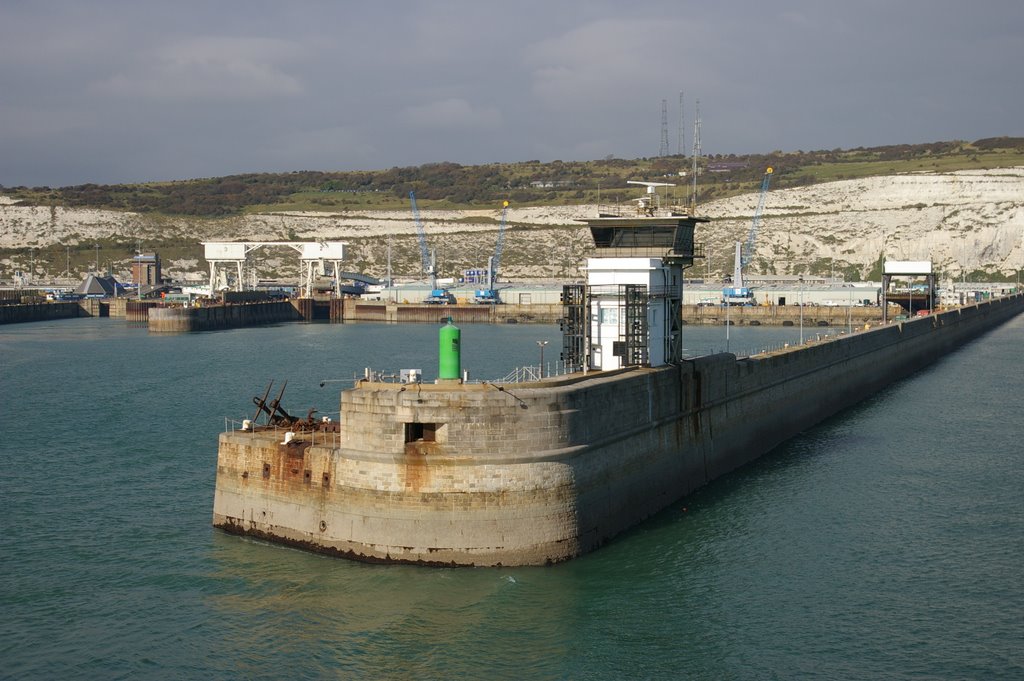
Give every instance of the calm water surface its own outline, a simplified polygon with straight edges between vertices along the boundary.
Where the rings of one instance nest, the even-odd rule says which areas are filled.
[[[252,416],[251,398],[272,379],[289,381],[283,404],[294,413],[337,411],[337,391],[362,368],[422,368],[428,380],[436,374],[436,327],[413,325],[291,325],[179,336],[154,336],[115,320],[74,320],[0,327],[0,679],[316,679],[323,678],[752,679],[1024,679],[1024,372],[1021,363],[1023,316],[699,492],[591,555],[551,568],[441,569],[356,564],[229,536],[210,528],[217,439],[226,419]],[[516,366],[539,362],[536,340],[549,340],[547,360],[557,357],[559,338],[555,326],[464,326],[464,365],[475,378],[499,378]],[[798,329],[733,328],[729,349],[746,351],[798,340]],[[723,328],[685,328],[689,353],[726,348]]]

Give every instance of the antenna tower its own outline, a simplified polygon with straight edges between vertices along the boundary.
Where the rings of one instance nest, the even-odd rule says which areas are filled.
[[[667,100],[663,99],[662,101],[661,124],[661,141],[660,145],[659,156],[664,157],[669,155],[668,119],[667,112]]]
[[[692,167],[692,192],[690,206],[690,213],[694,214],[696,210],[697,200],[697,185],[698,159],[701,154],[700,131],[701,121],[699,107],[699,98],[695,103],[695,112],[693,142]]]
[[[684,95],[683,91],[679,91],[679,117],[677,141],[677,155],[684,156],[685,149],[684,130]]]

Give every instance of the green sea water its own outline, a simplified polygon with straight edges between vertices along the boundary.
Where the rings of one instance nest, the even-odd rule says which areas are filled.
[[[643,679],[1024,679],[1024,366],[1024,317],[1018,317],[913,376],[797,437],[756,462],[706,487],[590,555],[548,568],[445,569],[359,564],[230,536],[210,527],[218,434],[227,420],[253,416],[252,397],[288,379],[284,405],[294,413],[338,411],[338,391],[366,366],[378,369],[422,368],[428,381],[436,374],[437,328],[431,325],[291,325],[161,337],[116,320],[77,320],[0,326],[0,679]],[[517,366],[539,363],[537,340],[548,340],[547,362],[558,356],[559,335],[555,326],[462,326],[463,366],[475,378],[500,378]],[[751,350],[797,340],[798,329],[731,329],[730,350]],[[686,327],[684,344],[691,354],[726,348],[723,328]]]

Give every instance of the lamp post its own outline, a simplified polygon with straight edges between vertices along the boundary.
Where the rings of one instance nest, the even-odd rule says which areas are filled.
[[[141,240],[137,240],[137,251],[135,271],[136,271],[137,299],[141,301],[142,297],[141,293],[141,289],[143,277],[142,261]]]
[[[541,378],[545,377],[544,376],[544,347],[548,344],[548,340],[538,340],[536,342],[539,347],[540,353],[540,368],[539,373]]]
[[[852,287],[848,291],[848,333],[852,333]]]
[[[804,280],[802,274],[799,278],[799,314],[800,336],[800,344],[804,344],[803,323],[803,288]]]
[[[726,302],[726,352],[729,352],[730,348],[730,308],[731,306],[727,297]]]

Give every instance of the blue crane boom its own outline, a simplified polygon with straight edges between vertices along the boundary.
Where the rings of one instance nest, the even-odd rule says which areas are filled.
[[[490,278],[489,284],[492,290],[497,282],[498,271],[499,272],[505,236],[507,213],[509,202],[505,201],[503,205],[498,235],[490,273]]]
[[[455,297],[445,288],[438,288],[436,272],[436,266],[433,255],[428,249],[425,235],[425,231],[416,201],[414,191],[410,191],[409,195],[413,214],[417,230],[421,254],[421,265],[424,274],[428,275],[431,290],[424,302],[428,304],[455,304]]]
[[[773,168],[768,166],[763,176],[758,203],[754,213],[748,237],[745,243],[736,242],[736,246],[732,287],[723,290],[723,303],[728,304],[737,304],[742,305],[753,304],[753,291],[745,285],[743,271],[752,258],[766,195],[768,190]]]
[[[754,245],[757,235],[766,195],[768,190],[771,176],[773,173],[773,167],[768,167],[763,177],[758,204],[753,217],[750,231],[744,247],[742,262],[744,268],[752,258]]]
[[[434,274],[433,266],[426,242],[425,231],[417,205],[414,191],[410,191],[409,194],[412,211],[417,231],[421,255],[421,265],[423,274],[430,275],[433,289]]]
[[[499,229],[494,255],[489,258],[488,268],[487,289],[480,289],[475,292],[475,302],[480,303],[499,303],[500,299],[496,287],[505,237],[507,214],[509,203],[506,199],[503,204]]]

